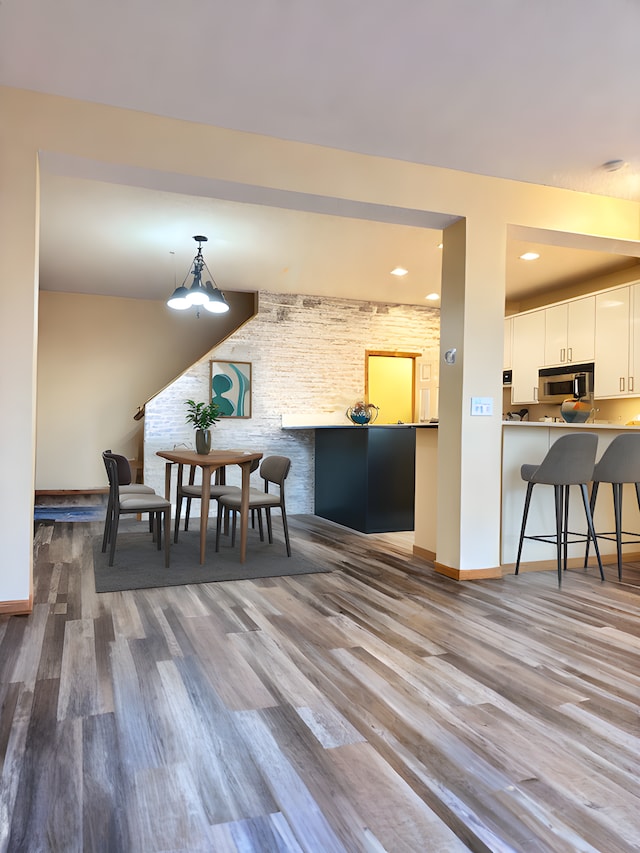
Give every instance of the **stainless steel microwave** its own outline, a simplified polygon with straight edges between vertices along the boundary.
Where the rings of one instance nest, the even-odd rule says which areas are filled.
[[[560,403],[569,398],[589,400],[593,398],[594,382],[594,363],[573,364],[564,368],[545,368],[539,370],[538,402],[545,403]]]

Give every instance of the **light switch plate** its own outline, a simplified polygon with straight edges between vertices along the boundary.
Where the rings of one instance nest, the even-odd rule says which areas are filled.
[[[471,397],[471,416],[493,416],[493,398],[489,397]]]

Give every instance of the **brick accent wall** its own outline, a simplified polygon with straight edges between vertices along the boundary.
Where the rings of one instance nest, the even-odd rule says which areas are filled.
[[[258,315],[195,365],[146,405],[144,424],[145,482],[164,494],[164,461],[155,455],[155,451],[181,445],[195,450],[195,433],[185,421],[185,399],[209,401],[209,359],[252,362],[252,417],[248,419],[228,419],[220,422],[212,429],[212,446],[221,449],[239,448],[260,450],[266,455],[276,454],[291,457],[292,467],[287,483],[287,507],[289,513],[312,513],[314,509],[314,432],[310,430],[289,430],[280,428],[282,415],[308,415],[311,423],[315,415],[336,413],[336,423],[340,421],[347,408],[364,395],[365,350],[433,352],[439,341],[440,311],[434,308],[331,298],[260,292]],[[238,471],[229,469],[228,482],[239,483]],[[201,322],[215,322],[214,318],[202,316]],[[255,472],[255,486],[263,483]],[[194,502],[194,512],[199,513],[199,502]]]

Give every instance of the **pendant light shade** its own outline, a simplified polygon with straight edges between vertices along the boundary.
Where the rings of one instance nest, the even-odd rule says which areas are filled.
[[[193,306],[196,310],[199,318],[199,308],[204,307],[209,313],[224,313],[229,310],[229,306],[224,296],[217,287],[202,255],[202,243],[207,242],[208,238],[202,235],[197,235],[192,238],[198,243],[198,250],[190,268],[181,286],[177,287],[167,302],[168,306],[175,310],[185,310]],[[204,285],[201,278],[204,269],[212,277]],[[192,283],[189,287],[185,286],[190,275],[194,276]]]
[[[229,306],[223,294],[211,281],[207,281],[205,285],[206,291],[208,295],[208,301],[204,304],[204,308],[211,313],[221,314],[229,311]]]
[[[187,287],[181,286],[176,288],[174,292],[167,302],[167,305],[174,310],[184,310],[190,307],[190,304],[187,298],[188,294]]]

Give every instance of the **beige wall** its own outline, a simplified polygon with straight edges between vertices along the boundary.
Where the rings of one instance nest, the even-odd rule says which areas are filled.
[[[464,302],[461,321],[448,327],[464,358],[461,381],[454,382],[440,421],[451,425],[455,439],[439,452],[445,458],[484,453],[489,436],[492,455],[501,435],[500,404],[495,418],[481,425],[464,417],[470,393],[501,399],[502,354],[499,345],[484,352],[470,326],[481,321],[484,339],[502,341],[504,299],[497,312],[495,295],[483,300],[493,287],[503,291],[505,283],[495,277],[504,265],[505,234],[509,224],[630,240],[640,237],[638,203],[576,193],[299,144],[71,100],[2,88],[0,92],[0,281],[3,309],[0,319],[0,371],[2,400],[11,400],[11,410],[1,418],[0,452],[3,474],[0,497],[0,601],[29,598],[35,447],[35,361],[37,298],[38,151],[63,154],[71,166],[78,157],[88,169],[92,160],[126,168],[133,183],[138,169],[160,186],[164,175],[217,179],[327,197],[445,213],[467,218]],[[458,491],[461,510],[438,534],[458,543],[449,550],[451,560],[498,562],[500,466],[483,465],[482,470],[456,463],[449,490]],[[480,475],[486,500],[481,527],[473,523],[471,508]],[[460,289],[456,285],[454,298],[442,298],[451,311]]]
[[[511,303],[506,306],[505,314],[509,315],[542,307],[555,302],[575,298],[613,287],[621,286],[625,284],[636,282],[640,280],[640,265],[637,264],[623,270],[589,279],[566,287],[556,288],[551,292],[547,292],[516,303]]]
[[[139,407],[225,337],[233,315],[240,322],[254,311],[254,294],[225,294],[234,310],[223,317],[203,313],[199,320],[193,313],[175,314],[162,302],[62,293],[40,292],[38,352],[36,489],[45,490],[102,488],[105,484],[105,473],[100,454],[106,447],[138,459],[142,443],[143,423],[132,419]]]

